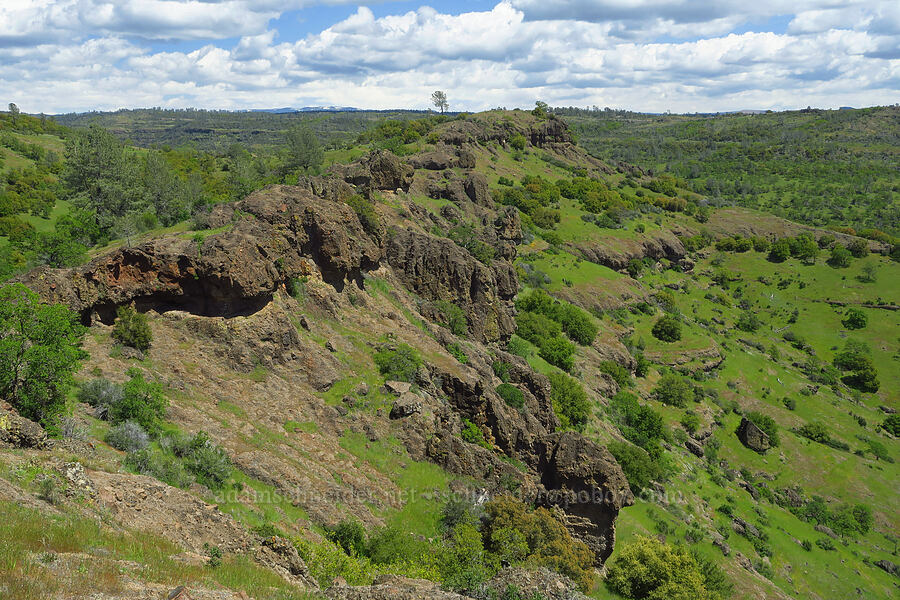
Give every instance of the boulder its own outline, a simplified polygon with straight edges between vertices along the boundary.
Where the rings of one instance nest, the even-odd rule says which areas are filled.
[[[406,392],[399,397],[394,403],[392,407],[389,415],[391,419],[400,419],[408,417],[423,411],[423,403],[420,397],[410,392]]]
[[[7,408],[0,408],[0,444],[5,444],[15,448],[26,448],[43,449],[48,446],[48,438],[43,428],[38,424],[21,416],[7,404]]]
[[[401,395],[410,392],[411,388],[411,384],[409,382],[395,381],[385,381],[385,389],[390,393],[397,395]]]
[[[814,528],[816,531],[824,534],[833,539],[838,539],[839,535],[834,531],[830,528],[824,525],[820,524],[816,524]]]
[[[371,153],[351,165],[342,165],[333,167],[333,172],[350,184],[368,190],[397,190],[408,191],[413,179],[414,171],[413,166],[403,162],[392,152],[385,150],[380,150]]]
[[[537,499],[538,503],[562,508],[568,528],[594,552],[596,565],[600,567],[613,551],[615,532],[614,522],[620,509],[634,503],[634,498],[624,474],[619,465],[609,451],[577,433],[570,431],[546,435],[539,443],[539,462],[536,466],[546,493]]]
[[[900,577],[900,566],[888,560],[882,559],[875,562],[874,564],[886,572],[896,577]]]
[[[743,416],[736,433],[743,445],[757,452],[762,453],[766,451],[770,446],[768,435],[748,419]]]
[[[464,184],[465,193],[472,202],[478,205],[486,207],[492,207],[494,203],[490,193],[487,180],[484,175],[477,173],[470,173],[467,177]]]
[[[685,442],[685,447],[693,454],[698,457],[702,458],[704,455],[704,449],[702,445],[698,442],[692,438],[688,438]]]

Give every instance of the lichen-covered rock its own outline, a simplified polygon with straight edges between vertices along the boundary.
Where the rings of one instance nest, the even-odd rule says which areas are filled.
[[[588,597],[579,591],[577,585],[567,577],[543,567],[534,570],[530,570],[522,567],[505,568],[493,578],[487,582],[486,587],[494,592],[499,598],[503,597],[508,588],[512,586],[518,590],[520,598],[532,598],[537,597],[549,600],[588,600]]]
[[[332,171],[349,183],[365,190],[399,190],[407,191],[412,182],[414,171],[412,166],[403,162],[392,152],[385,150],[380,150],[367,155],[357,162],[350,165],[341,165],[333,167]]]
[[[746,417],[742,417],[740,424],[736,432],[739,439],[745,446],[757,452],[763,453],[770,447],[769,436]]]
[[[0,408],[0,444],[5,444],[15,448],[27,448],[42,449],[47,447],[48,439],[45,431],[40,425],[20,415],[13,409],[7,405],[8,408]]]

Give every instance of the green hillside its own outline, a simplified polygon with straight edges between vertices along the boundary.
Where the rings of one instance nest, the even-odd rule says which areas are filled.
[[[63,597],[45,565],[54,565],[80,591],[91,581],[113,598],[142,585],[161,593],[179,584],[208,595],[245,590],[257,598],[298,598],[340,593],[335,576],[354,586],[376,585],[390,575],[427,579],[417,593],[437,598],[451,590],[472,598],[643,598],[627,586],[645,567],[651,578],[670,579],[672,598],[895,598],[897,593],[900,456],[900,267],[897,240],[897,109],[707,117],[575,113],[563,119],[538,109],[381,120],[356,131],[369,116],[311,116],[310,127],[278,131],[277,116],[203,114],[211,130],[193,139],[210,150],[152,146],[190,141],[183,114],[136,110],[99,116],[133,147],[100,128],[55,128],[50,135],[5,125],[0,135],[54,151],[56,162],[15,141],[13,158],[46,175],[54,197],[3,216],[21,225],[0,250],[0,273],[24,281],[45,299],[68,303],[84,339],[50,417],[9,396],[57,439],[50,447],[0,450],[0,483],[10,540],[0,590],[15,589],[21,598]],[[610,492],[617,480],[630,501],[582,502],[578,492]],[[67,476],[72,462],[82,465],[95,489]],[[30,534],[47,514],[51,525],[39,545]],[[177,526],[179,540],[159,539]]]

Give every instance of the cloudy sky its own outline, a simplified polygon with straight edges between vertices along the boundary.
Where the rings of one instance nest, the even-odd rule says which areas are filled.
[[[226,109],[339,105],[366,108],[428,108],[431,90],[446,90],[453,110],[532,106],[537,98],[555,105],[593,106],[677,112],[879,105],[900,102],[900,2],[871,0],[500,0],[350,2],[341,0],[0,0],[0,103],[16,102],[23,111],[49,113],[148,106],[222,108]]]

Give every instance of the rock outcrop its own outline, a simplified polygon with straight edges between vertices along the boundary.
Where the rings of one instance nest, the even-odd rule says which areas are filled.
[[[38,268],[20,279],[45,300],[64,303],[80,313],[84,322],[89,323],[97,318],[108,324],[114,320],[116,306],[133,303],[139,310],[180,310],[203,316],[234,316],[254,313],[270,302],[275,291],[290,278],[320,273],[323,280],[340,289],[350,280],[360,280],[364,271],[377,267],[381,256],[381,249],[364,231],[352,209],[340,202],[324,202],[302,187],[290,186],[272,186],[252,194],[240,202],[216,207],[212,216],[217,220],[231,223],[230,230],[209,235],[201,240],[175,236],[158,238],[132,248],[122,248],[74,269]]]
[[[397,232],[388,242],[386,250],[387,261],[404,285],[419,296],[431,301],[446,300],[459,305],[469,317],[469,332],[478,339],[492,341],[509,337],[516,330],[512,315],[511,300],[517,291],[518,283],[511,265],[498,263],[491,267],[484,265],[465,250],[450,240],[407,230]]]
[[[561,508],[566,516],[568,528],[594,552],[596,565],[600,566],[612,554],[615,534],[614,522],[621,508],[633,504],[634,498],[624,474],[612,455],[604,448],[573,432],[562,432],[546,436],[539,444],[540,461],[536,469],[547,492],[545,498],[539,498],[538,503]]]
[[[769,436],[751,421],[745,417],[742,417],[741,421],[736,431],[739,440],[747,447],[759,453],[763,453],[770,447]]]

